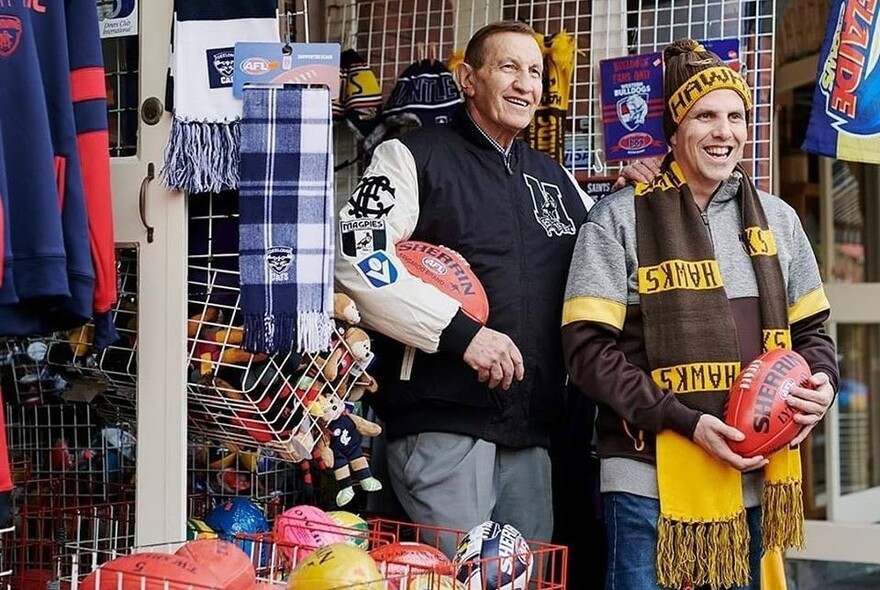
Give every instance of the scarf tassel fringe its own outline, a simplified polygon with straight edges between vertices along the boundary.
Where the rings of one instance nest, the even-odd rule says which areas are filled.
[[[658,525],[657,568],[658,581],[661,586],[678,589],[688,584],[695,586],[708,585],[714,590],[726,587],[749,585],[749,534],[745,511],[729,520],[720,522],[688,522],[676,521],[661,515]]]
[[[289,314],[279,314],[266,316],[255,314],[246,314],[244,318],[244,338],[241,346],[246,351],[256,353],[264,352],[270,354],[287,353],[291,351],[296,334],[296,316]]]
[[[804,544],[804,515],[802,485],[800,481],[794,480],[780,482],[769,482],[765,483],[762,501],[762,515],[763,547],[765,552],[773,550],[784,550],[790,547],[802,548]]]
[[[173,191],[183,191],[191,194],[209,192],[218,192],[237,189],[239,184],[240,125],[238,121],[225,122],[185,121],[174,117],[164,156],[164,166],[162,172],[166,186]]]
[[[299,313],[297,319],[297,342],[298,350],[308,353],[316,353],[327,350],[330,345],[330,340],[332,329],[332,321],[328,313],[314,311]]]

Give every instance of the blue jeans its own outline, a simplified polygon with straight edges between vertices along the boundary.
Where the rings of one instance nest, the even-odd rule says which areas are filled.
[[[660,590],[656,575],[656,558],[657,524],[659,516],[659,500],[626,493],[615,492],[603,494],[608,544],[608,566],[605,590]],[[761,507],[747,509],[747,518],[750,535],[749,560],[751,575],[751,585],[734,587],[729,590],[760,590],[761,544]]]

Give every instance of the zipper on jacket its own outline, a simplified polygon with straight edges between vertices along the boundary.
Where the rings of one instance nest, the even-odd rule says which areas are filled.
[[[510,160],[512,151],[512,149],[506,154],[501,153],[502,157],[503,163],[508,174],[509,175],[513,175],[513,171],[510,164]]]
[[[519,269],[518,280],[522,283],[526,283],[529,275],[527,271],[526,248],[523,237],[523,229],[519,213],[519,209],[527,198],[519,202],[514,202],[511,210],[513,215],[515,234],[518,238],[514,240],[514,246],[517,256]],[[516,336],[517,344],[523,356],[524,362],[527,366],[530,353],[526,344],[526,337],[529,315],[529,295],[524,288],[519,302],[520,310]],[[512,149],[504,160],[510,177],[509,182],[509,195],[519,195],[518,191],[525,188],[522,176],[515,178],[509,160]],[[522,160],[520,160],[518,171],[522,171]],[[514,334],[506,334],[513,339]]]
[[[700,213],[702,220],[710,239],[710,243],[714,252],[714,242],[711,229],[707,211],[701,211]]]

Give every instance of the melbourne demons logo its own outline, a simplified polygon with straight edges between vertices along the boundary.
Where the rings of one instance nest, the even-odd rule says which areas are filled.
[[[576,234],[575,225],[566,210],[560,188],[554,184],[545,182],[526,174],[522,174],[531,193],[535,218],[541,225],[549,237]]]
[[[355,189],[348,201],[349,207],[345,214],[357,219],[370,218],[376,219],[385,217],[394,206],[395,196],[395,190],[391,185],[390,179],[386,176],[369,176],[362,179]]]
[[[0,15],[0,57],[5,58],[10,56],[18,49],[22,35],[22,25],[21,21],[18,17],[6,15]]]

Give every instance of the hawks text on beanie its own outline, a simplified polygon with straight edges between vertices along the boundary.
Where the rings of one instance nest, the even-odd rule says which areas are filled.
[[[665,71],[664,78],[664,94],[666,101],[664,112],[664,130],[667,140],[674,134],[678,126],[691,107],[701,98],[710,92],[721,89],[729,89],[735,91],[742,99],[747,113],[752,109],[751,92],[747,84],[740,74],[728,66],[717,56],[692,39],[679,39],[664,50]]]

